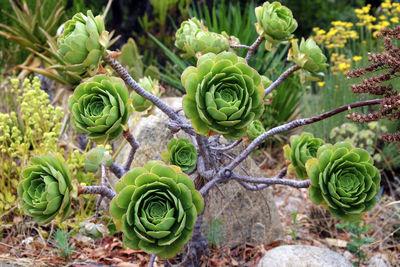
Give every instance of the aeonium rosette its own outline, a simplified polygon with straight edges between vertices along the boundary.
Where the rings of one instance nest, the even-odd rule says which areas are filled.
[[[265,129],[261,122],[259,120],[255,120],[251,122],[246,132],[246,134],[250,141],[252,141],[265,132]]]
[[[316,157],[318,149],[325,143],[321,138],[316,138],[310,133],[305,132],[300,135],[295,135],[290,137],[290,146],[286,145],[283,147],[284,151],[284,155],[286,159],[290,161],[289,171],[295,171],[296,175],[299,179],[306,179],[307,177],[306,167],[305,166],[308,160]]]
[[[176,166],[167,166],[163,163],[159,161],[150,161],[142,168],[136,168],[130,171],[117,183],[116,188],[117,194],[112,201],[110,205],[110,212],[113,217],[117,227],[123,231],[123,240],[126,245],[133,249],[141,249],[148,253],[153,253],[163,258],[170,258],[176,255],[189,240],[193,232],[193,228],[198,215],[203,209],[203,199],[199,192],[195,190],[193,181]]]
[[[68,71],[83,73],[87,70],[91,75],[96,73],[101,59],[109,43],[109,36],[107,31],[105,31],[104,21],[101,16],[94,17],[91,11],[89,9],[86,16],[82,13],[78,13],[73,16],[73,18],[65,23],[63,33],[57,38],[58,54],[62,60],[66,63]]]
[[[183,85],[186,89],[187,94],[183,98],[183,109],[187,117],[191,119],[192,124],[197,133],[207,136],[216,133],[222,134],[226,139],[239,139],[244,135],[247,127],[253,120],[259,118],[264,110],[263,102],[264,88],[261,82],[260,75],[246,63],[245,59],[240,57],[233,53],[229,52],[223,52],[217,55],[212,53],[206,54],[199,58],[196,67],[188,67],[183,73],[181,79]]]
[[[22,179],[18,187],[18,194],[22,205],[26,214],[33,217],[38,223],[43,224],[50,222],[52,220],[59,214],[61,215],[61,219],[64,219],[69,213],[71,206],[71,196],[72,186],[70,176],[64,160],[60,157],[49,154],[31,158],[30,163],[22,172],[21,177]]]
[[[266,39],[266,47],[269,51],[275,43],[286,42],[294,37],[292,33],[296,30],[298,25],[296,20],[293,17],[293,15],[290,9],[278,2],[268,3],[270,2],[265,2],[263,5],[255,8],[255,12],[257,20],[255,26],[258,34]]]
[[[299,47],[297,41],[297,40],[292,41],[292,47],[289,51],[288,60],[294,61],[299,67],[312,73],[312,74],[321,72],[325,71],[328,65],[326,56],[323,53],[320,47],[316,44],[314,40],[310,38],[305,41],[303,37]]]
[[[88,137],[96,142],[111,141],[119,137],[123,130],[123,125],[127,123],[129,112],[128,100],[128,91],[121,79],[113,77],[109,77],[104,75],[97,75],[80,84],[75,90],[69,101],[69,109],[72,115],[72,124],[77,131],[82,133],[86,133]]]
[[[181,168],[183,172],[189,172],[193,171],[196,166],[197,162],[197,151],[194,145],[190,143],[188,139],[184,138],[178,139],[173,139],[168,143],[167,148],[162,154],[162,159],[170,164],[175,165]]]
[[[362,149],[354,148],[350,143],[342,142],[334,145],[328,144],[320,147],[315,158],[310,159],[306,164],[307,172],[311,180],[311,185],[309,189],[310,199],[316,204],[322,204],[327,207],[332,214],[340,219],[354,221],[360,219],[364,213],[372,208],[376,202],[376,198],[380,188],[380,174],[377,168],[373,166],[373,161],[368,152]]]

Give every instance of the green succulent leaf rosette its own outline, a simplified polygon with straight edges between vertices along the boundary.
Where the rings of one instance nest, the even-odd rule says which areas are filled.
[[[209,53],[199,58],[196,67],[188,67],[183,73],[181,79],[183,85],[186,89],[187,94],[183,98],[183,109],[197,133],[207,136],[213,132],[222,134],[226,139],[239,139],[245,134],[246,128],[253,120],[259,118],[263,111],[263,102],[264,88],[261,82],[260,76],[255,70],[248,66],[244,59],[231,52],[223,52],[217,55]]]
[[[128,91],[121,79],[113,77],[109,77],[104,75],[97,75],[80,84],[75,90],[69,101],[69,109],[72,115],[72,124],[77,131],[82,133],[86,133],[89,138],[96,142],[111,141],[119,137],[123,130],[123,125],[127,123],[129,112],[128,100]]]
[[[72,185],[68,170],[64,161],[61,157],[57,157],[50,154],[31,158],[30,165],[23,170],[21,177],[22,179],[18,187],[18,194],[20,198],[20,202],[23,207],[26,214],[33,217],[39,224],[45,224],[51,221],[60,213],[62,221],[68,215],[71,207],[71,195]]]
[[[183,172],[189,172],[193,171],[196,166],[197,160],[197,151],[194,145],[190,143],[188,139],[184,138],[178,139],[173,139],[169,142],[167,146],[167,150],[162,153],[162,159],[170,164],[178,166],[182,169]]]
[[[296,30],[298,25],[296,20],[293,17],[291,10],[285,6],[283,6],[278,2],[268,3],[270,2],[265,2],[263,5],[255,8],[255,13],[257,21],[255,24],[256,29],[258,34],[266,39],[266,49],[271,50],[273,44],[284,42],[286,42],[294,37],[292,33]]]
[[[110,212],[118,228],[123,230],[123,240],[126,245],[133,249],[141,249],[150,254],[154,253],[163,258],[170,258],[176,255],[189,240],[193,232],[193,228],[198,214],[202,211],[204,204],[203,199],[199,192],[195,190],[193,181],[176,166],[167,166],[163,163],[159,161],[150,161],[142,168],[136,168],[130,171],[117,183],[116,188],[117,195],[115,196],[110,205]]]
[[[139,112],[142,112],[148,109],[153,106],[152,102],[146,99],[138,94],[134,91],[133,90],[130,96],[132,100],[132,105],[135,110]],[[138,84],[148,92],[154,95],[159,96],[160,94],[160,88],[157,80],[153,80],[149,77],[140,78]]]
[[[334,145],[329,144],[322,146],[318,149],[317,157],[309,160],[306,165],[307,171],[311,180],[311,185],[309,189],[310,197],[313,203],[327,205],[329,211],[338,218],[345,220],[354,221],[360,219],[364,213],[372,208],[376,202],[376,197],[380,188],[380,174],[377,168],[373,166],[373,161],[368,152],[364,150],[356,148],[346,142],[342,142]]]
[[[316,157],[319,147],[325,143],[322,139],[316,138],[310,133],[302,133],[300,136],[298,135],[291,136],[290,141],[290,146],[285,144],[284,148],[284,154],[286,159],[290,161],[291,163],[288,168],[290,171],[295,170],[296,176],[300,179],[305,179],[308,177],[305,166],[308,160]]]
[[[90,151],[86,153],[84,159],[84,163],[86,171],[91,172],[97,172],[100,166],[101,165],[105,165],[103,166],[109,167],[113,164],[113,159],[108,150],[103,147],[97,147],[90,150]]]
[[[246,134],[250,141],[252,141],[265,132],[264,126],[262,124],[259,120],[255,120],[251,122],[247,130]]]
[[[105,29],[103,17],[99,16],[94,17],[91,11],[89,9],[86,16],[82,13],[75,14],[72,19],[66,22],[64,26],[64,30],[57,40],[58,50],[58,54],[68,65],[67,70],[79,73],[83,73],[87,71],[92,75],[96,73],[103,54],[108,46],[109,40],[108,32]]]
[[[326,56],[325,56],[320,48],[315,42],[314,40],[310,38],[305,41],[303,37],[301,41],[299,48],[297,41],[292,41],[292,48],[289,53],[288,59],[295,62],[299,66],[303,69],[308,71],[312,73],[316,73],[325,71],[328,65]]]
[[[220,34],[208,31],[207,27],[203,25],[203,23],[196,18],[192,18],[182,23],[181,26],[176,33],[176,37],[175,46],[180,49],[184,51],[183,57],[187,58],[190,57],[200,56],[209,52],[218,53],[224,51],[230,50],[230,43],[228,37],[224,34]]]

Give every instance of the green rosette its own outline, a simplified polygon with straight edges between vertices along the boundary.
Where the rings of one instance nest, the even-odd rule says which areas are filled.
[[[167,166],[163,163],[159,161],[150,161],[142,168],[136,168],[130,171],[117,183],[116,188],[117,194],[111,202],[110,207],[110,212],[118,228],[122,230],[124,243],[129,247],[133,249],[140,249],[150,254],[155,254],[160,257],[165,258],[169,258],[173,257],[183,248],[184,244],[190,240],[196,220],[197,216],[203,209],[204,204],[203,199],[199,192],[195,190],[193,181],[176,166]]]
[[[296,63],[299,67],[312,73],[316,73],[325,71],[328,65],[326,56],[325,56],[320,48],[315,42],[314,40],[310,38],[305,41],[303,37],[300,44],[300,48],[298,45],[296,40],[292,42],[292,48],[289,53],[288,59]]]
[[[61,157],[54,156],[50,154],[31,158],[30,163],[22,172],[21,177],[21,181],[18,187],[18,194],[20,198],[20,202],[26,214],[32,217],[40,224],[44,224],[48,223],[60,213],[62,221],[69,214],[71,206],[71,194],[72,188],[71,179],[68,170],[64,161]]]
[[[89,9],[86,16],[82,13],[78,13],[73,16],[73,18],[65,23],[63,33],[57,38],[58,55],[67,65],[66,70],[81,74],[87,71],[92,75],[93,75],[97,72],[100,61],[107,48],[109,41],[108,33],[105,29],[103,17],[99,16],[94,17],[91,11]]]
[[[341,142],[334,145],[329,144],[319,147],[316,158],[310,159],[306,164],[307,172],[311,180],[311,185],[309,189],[310,199],[317,205],[321,204],[327,207],[330,212],[336,217],[343,220],[354,221],[359,220],[365,212],[371,209],[375,205],[378,192],[380,188],[380,174],[377,168],[373,166],[373,161],[368,152],[362,149],[356,148],[350,144],[345,142]]]
[[[132,105],[135,110],[139,112],[141,112],[145,111],[153,106],[153,103],[147,99],[141,96],[134,91],[132,91],[130,97],[132,100]],[[160,89],[159,84],[157,80],[154,80],[149,77],[139,78],[138,84],[148,92],[156,96],[160,96]]]
[[[251,122],[246,132],[246,134],[250,141],[252,141],[265,132],[265,129],[261,122],[257,120],[255,120]]]
[[[310,133],[302,133],[301,136],[297,135],[291,136],[290,141],[290,146],[285,144],[284,148],[284,152],[285,158],[291,162],[288,168],[290,171],[295,170],[296,176],[300,179],[304,179],[308,178],[305,166],[306,162],[311,158],[315,158],[318,150],[324,143],[323,139],[316,138]]]
[[[178,139],[173,139],[169,142],[167,146],[167,150],[162,153],[162,159],[170,164],[178,166],[182,169],[183,172],[190,172],[194,170],[196,166],[197,162],[197,151],[194,145],[190,143],[188,139],[184,138]]]
[[[258,34],[266,39],[266,49],[271,50],[273,45],[278,43],[287,42],[295,36],[292,33],[296,30],[298,25],[290,9],[278,2],[268,3],[270,2],[265,2],[263,5],[255,8],[255,13],[257,21],[255,24],[256,29]]]
[[[98,143],[106,141],[112,141],[119,137],[123,130],[123,127],[127,122],[129,114],[128,97],[128,91],[121,79],[113,77],[109,77],[104,75],[97,75],[80,84],[75,90],[69,101],[69,109],[72,115],[72,126],[79,132],[86,133],[87,137]]]
[[[244,59],[231,52],[223,52],[217,55],[209,53],[199,58],[196,67],[188,67],[183,73],[181,79],[183,85],[186,89],[187,94],[183,98],[183,109],[187,117],[191,119],[191,123],[197,133],[207,136],[216,133],[222,134],[226,139],[239,139],[245,134],[247,126],[254,120],[259,118],[264,110],[263,102],[264,88],[262,84],[260,75],[246,63]]]

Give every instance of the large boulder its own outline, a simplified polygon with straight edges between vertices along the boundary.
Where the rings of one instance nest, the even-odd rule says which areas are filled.
[[[222,246],[226,245],[233,246],[249,242],[255,244],[267,244],[282,238],[283,232],[276,206],[269,188],[255,192],[247,190],[237,183],[232,181],[226,184],[219,184],[210,191],[206,199],[206,205],[204,221],[206,232],[211,239],[216,238],[212,242]],[[168,141],[175,136],[167,128],[170,119],[156,107],[151,116],[137,119],[132,118],[129,120],[131,132],[140,144],[140,146],[135,155],[131,168],[142,166],[149,160],[161,160],[161,154],[167,147]],[[245,174],[242,169],[247,170],[248,175],[260,178],[263,174],[252,159],[248,158],[243,163],[241,168],[237,168],[239,173]],[[175,109],[181,108],[181,98],[175,97],[163,99],[167,104]],[[125,145],[119,154],[116,159],[116,163],[123,164],[129,153],[129,146]],[[241,144],[228,153],[233,156],[243,150],[245,145]],[[190,136],[181,131],[175,135],[179,138],[184,137],[190,140]],[[221,142],[227,142],[222,137]],[[229,159],[225,158],[226,163]]]
[[[327,267],[352,267],[353,265],[341,255],[333,251],[326,248],[321,248],[313,246],[303,245],[284,245],[272,249],[266,252],[266,253],[261,259],[257,267],[283,266],[282,267],[290,266],[291,267],[318,267],[322,266]]]

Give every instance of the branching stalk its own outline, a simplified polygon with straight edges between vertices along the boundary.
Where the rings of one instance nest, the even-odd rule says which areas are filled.
[[[296,65],[294,65],[281,74],[276,81],[273,82],[269,87],[265,89],[264,97],[266,96],[278,86],[287,78],[293,73],[298,70],[300,69],[300,67]]]
[[[120,63],[109,55],[108,54],[103,56],[104,60],[113,68],[124,81],[126,85],[136,92],[141,96],[149,100],[163,112],[172,120],[176,121],[180,124],[184,125],[186,124],[182,117],[179,116],[174,110],[174,109],[169,106],[156,96],[148,92],[143,88],[134,80]],[[183,128],[183,130],[190,135],[195,135],[196,133],[192,127],[188,128]]]
[[[110,200],[114,198],[116,194],[113,190],[110,189],[105,186],[80,186],[78,189],[78,195],[83,194],[100,194],[101,196],[109,198]]]
[[[258,37],[254,43],[252,44],[248,50],[248,52],[245,59],[248,64],[250,60],[252,56],[253,56],[260,45],[264,40],[265,38],[261,36],[258,36]]]
[[[128,141],[127,142],[130,144],[131,148],[128,158],[123,168],[125,172],[125,173],[129,171],[131,165],[134,158],[134,156],[136,152],[139,147],[139,143],[136,140],[132,134],[129,130],[125,131],[123,133],[124,138]]]
[[[335,109],[313,117],[302,119],[295,120],[285,124],[276,127],[269,130],[265,132],[261,135],[256,138],[251,144],[228,165],[224,168],[222,168],[218,174],[219,176],[224,177],[224,173],[226,170],[231,171],[236,167],[259,145],[269,137],[301,126],[313,123],[325,119],[342,112],[353,108],[365,106],[380,104],[384,99],[375,99],[373,100],[368,100],[362,101],[347,105],[345,105]]]

